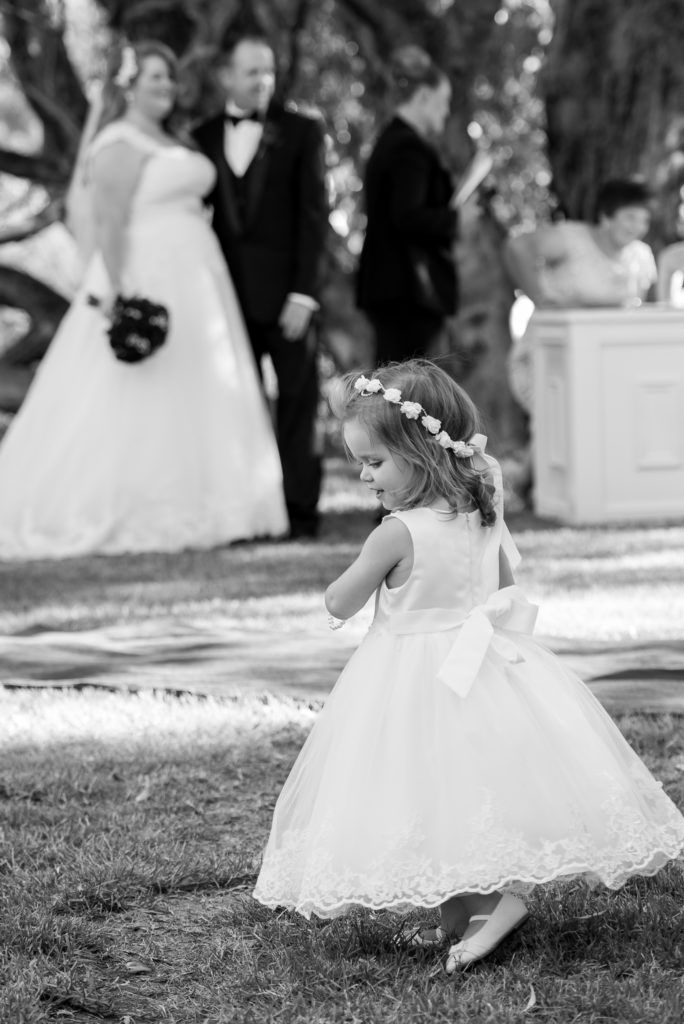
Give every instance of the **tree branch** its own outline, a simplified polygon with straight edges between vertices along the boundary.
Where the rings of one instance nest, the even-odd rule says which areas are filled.
[[[30,5],[20,3],[16,0],[0,0],[3,23],[3,34],[9,46],[11,66],[27,99],[43,123],[45,149],[70,157],[77,148],[73,123],[78,124],[85,120],[88,104],[79,79],[66,51],[63,35],[63,25],[53,23],[47,0],[31,0]],[[65,118],[56,103],[51,100],[52,96],[59,97],[59,106],[71,112],[71,118]]]
[[[381,0],[349,0],[340,0],[340,6],[347,8],[348,12],[361,22],[369,27],[377,36],[386,37],[387,21],[386,10]]]
[[[0,173],[5,173],[16,177],[29,179],[36,183],[46,186],[65,185],[65,174],[64,167],[56,164],[48,158],[42,155],[38,157],[0,148]]]
[[[28,101],[44,122],[51,122],[54,127],[58,127],[66,138],[71,140],[74,152],[76,151],[81,132],[82,123],[77,120],[64,106],[50,98],[45,92],[27,83],[24,90]]]
[[[281,84],[281,88],[284,95],[288,94],[296,79],[301,51],[301,35],[306,25],[312,5],[312,0],[299,0],[294,20],[289,32],[291,42],[289,66]]]
[[[20,225],[0,232],[0,245],[12,242],[18,242],[34,235],[56,221],[60,220],[63,209],[63,198],[59,197],[50,201],[36,214]]]
[[[25,310],[34,318],[48,318],[63,314],[70,303],[46,283],[19,269],[2,264],[0,268],[0,305]]]

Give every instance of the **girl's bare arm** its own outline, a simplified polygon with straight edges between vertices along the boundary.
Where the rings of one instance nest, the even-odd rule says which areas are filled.
[[[346,619],[358,612],[392,569],[403,559],[412,559],[412,546],[409,531],[397,518],[387,518],[368,537],[358,557],[346,571],[326,589],[325,600],[327,611],[337,618]]]

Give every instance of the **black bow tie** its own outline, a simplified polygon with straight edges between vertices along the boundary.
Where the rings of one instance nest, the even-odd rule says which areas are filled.
[[[253,121],[259,123],[261,119],[258,112],[256,111],[251,113],[241,114],[238,115],[226,112],[224,116],[226,121],[236,125],[246,121]]]

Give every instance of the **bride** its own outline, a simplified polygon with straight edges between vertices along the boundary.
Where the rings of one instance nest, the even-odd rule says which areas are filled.
[[[202,198],[213,187],[214,169],[208,158],[182,144],[167,127],[176,96],[176,61],[170,50],[155,41],[124,47],[122,63],[114,82],[120,98],[119,116],[100,130],[85,154],[86,198],[92,201],[94,248],[81,289],[53,339],[20,410],[0,447],[0,559],[34,559],[213,546],[240,539],[284,535],[287,529],[280,462],[270,420],[232,283],[203,209]],[[107,313],[116,294],[141,296],[168,307],[171,323],[165,344],[149,358],[137,363],[118,362],[109,346]]]

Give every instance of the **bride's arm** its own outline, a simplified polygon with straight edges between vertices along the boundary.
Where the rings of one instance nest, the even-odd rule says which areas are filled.
[[[116,141],[104,147],[93,155],[89,173],[92,182],[96,247],[101,251],[110,281],[113,295],[105,298],[109,299],[121,291],[123,270],[125,266],[127,234],[132,202],[148,154],[124,141]]]

